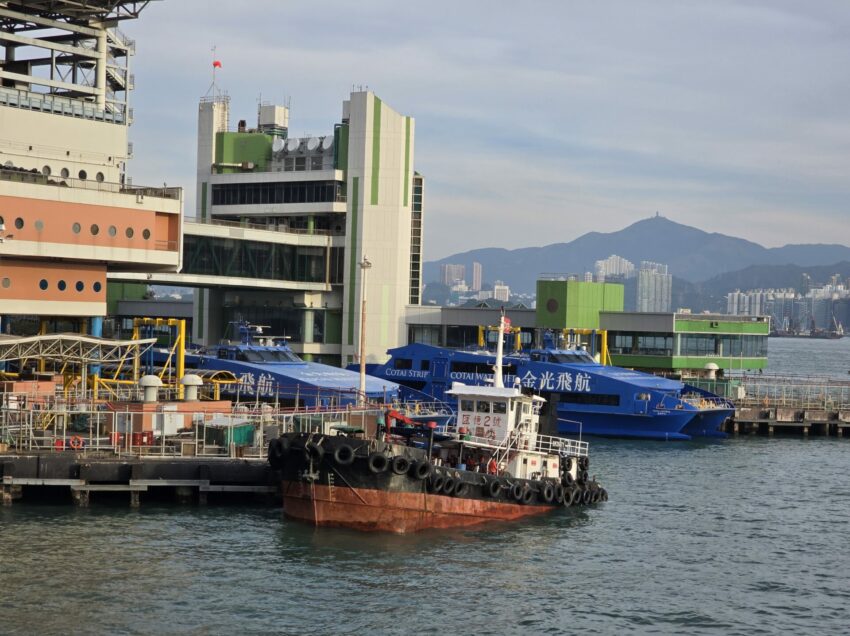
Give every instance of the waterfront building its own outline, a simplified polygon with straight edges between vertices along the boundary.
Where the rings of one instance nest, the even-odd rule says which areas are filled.
[[[176,272],[181,265],[182,189],[132,185],[126,169],[133,150],[127,139],[133,113],[129,102],[134,83],[130,62],[136,45],[115,26],[122,20],[136,19],[147,3],[121,0],[78,2],[58,1],[47,3],[2,3],[0,37],[3,59],[0,69],[0,147],[0,310],[8,328],[18,315],[34,317],[46,328],[48,319],[59,319],[89,333],[100,336],[107,309],[107,280],[120,272]]]
[[[362,301],[366,300],[366,357],[369,362],[383,362],[387,349],[405,341],[405,306],[420,302],[424,179],[413,171],[415,127],[413,118],[398,113],[370,91],[356,90],[343,103],[341,117],[323,135],[298,137],[290,132],[289,108],[265,103],[259,107],[256,128],[240,120],[235,131],[229,129],[230,99],[215,90],[198,104],[197,223],[186,237],[184,274],[195,276],[205,285],[197,290],[193,339],[207,344],[219,341],[229,321],[240,319],[269,326],[269,332],[292,339],[293,350],[309,359],[338,364],[356,363],[359,350]]]
[[[622,312],[624,303],[624,285],[613,283],[604,283],[570,280],[569,276],[548,275],[550,277],[538,279],[536,287],[537,293],[536,326],[540,328],[557,330],[572,329],[598,329],[600,311]]]
[[[688,373],[700,372],[710,364],[716,364],[720,370],[752,370],[765,368],[767,364],[767,339],[770,328],[770,319],[765,316],[734,316],[718,314],[604,312],[600,313],[599,326],[608,332],[607,341],[612,364],[649,371]]]
[[[636,311],[641,312],[670,312],[672,307],[672,275],[667,272],[667,265],[646,261],[642,261],[640,270],[638,274],[638,280],[636,296]]]

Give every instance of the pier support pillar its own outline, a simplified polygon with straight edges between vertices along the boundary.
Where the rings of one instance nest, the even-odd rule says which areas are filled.
[[[836,436],[839,437],[843,437],[843,428],[837,426],[836,429]]]
[[[768,427],[768,434],[769,436],[773,436],[774,432],[774,426],[770,425]]]
[[[198,496],[198,502],[200,506],[206,506],[208,501],[208,493],[205,491],[199,491]]]
[[[137,510],[140,506],[140,491],[130,491],[130,507]]]
[[[179,486],[175,488],[175,497],[177,502],[181,504],[188,504],[192,503],[193,497],[193,488],[188,486]]]
[[[732,429],[733,434],[737,435],[740,431],[739,424],[736,420],[736,422],[733,422]]]
[[[89,505],[90,494],[88,490],[71,490],[73,502],[79,507],[88,507]]]
[[[804,437],[808,437],[809,433],[809,426],[803,426],[802,428],[802,432]]]
[[[2,491],[0,491],[0,502],[4,506],[10,506],[13,504],[14,498],[12,490],[13,487],[9,485],[2,485]]]

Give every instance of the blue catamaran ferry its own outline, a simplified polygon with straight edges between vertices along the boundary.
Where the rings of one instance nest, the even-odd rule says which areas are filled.
[[[218,345],[186,353],[186,367],[202,370],[231,371],[239,381],[233,385],[222,385],[221,393],[244,400],[274,401],[294,406],[318,407],[341,406],[359,403],[359,373],[332,366],[303,360],[293,352],[284,339],[263,335],[262,327],[244,322],[233,322],[227,327],[231,338]],[[394,381],[366,376],[365,397],[368,401],[387,403],[397,400],[399,387]]]
[[[504,385],[522,387],[524,391],[546,398],[545,413],[541,413],[541,424],[547,416],[549,429],[563,435],[591,435],[672,440],[686,440],[696,436],[726,436],[720,429],[724,421],[733,415],[734,407],[728,400],[678,381],[636,371],[599,364],[586,350],[548,348],[503,356]],[[422,344],[413,344],[388,350],[390,358],[384,365],[369,365],[367,372],[378,379],[399,383],[402,399],[445,400],[453,382],[482,385],[492,384],[497,354],[489,351],[463,351]],[[476,421],[485,422],[492,414],[483,411],[476,415]]]

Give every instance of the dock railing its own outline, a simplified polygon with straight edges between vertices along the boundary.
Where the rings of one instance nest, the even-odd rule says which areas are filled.
[[[509,435],[498,443],[493,439],[461,433],[456,425],[446,427],[445,433],[456,437],[458,441],[475,445],[495,448],[494,455],[499,455],[517,450],[536,452],[544,454],[557,453],[563,456],[573,456],[578,457],[587,456],[589,452],[589,446],[588,442],[562,437],[512,430]]]
[[[266,461],[268,440],[283,433],[296,431],[335,434],[335,424],[365,429],[374,426],[384,408],[373,406],[324,409],[306,408],[275,408],[268,404],[234,404],[231,409],[213,410],[176,409],[174,404],[158,404],[153,408],[140,402],[126,403],[123,408],[115,404],[83,399],[79,396],[72,400],[48,396],[40,401],[27,394],[0,393],[0,451],[61,453],[70,452],[133,457],[234,457]]]
[[[736,376],[715,380],[691,379],[685,380],[690,385],[728,397],[737,408],[787,408],[833,410],[850,410],[850,382],[824,377],[784,376],[761,374]]]

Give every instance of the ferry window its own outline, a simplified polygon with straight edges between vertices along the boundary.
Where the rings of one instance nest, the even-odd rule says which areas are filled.
[[[256,352],[260,357],[264,361],[271,362],[275,362],[279,361],[275,353],[271,351],[262,350],[257,352]]]
[[[420,365],[420,369],[424,371],[426,371],[430,370],[430,360],[425,359],[421,361]]]
[[[460,407],[462,411],[470,412],[474,411],[474,401],[470,400],[461,400],[461,404]]]
[[[507,402],[493,402],[492,409],[493,414],[503,414],[507,413]]]
[[[484,401],[478,401],[476,406],[476,412],[481,413],[490,413],[490,402]]]
[[[528,415],[530,412],[530,405],[528,404],[524,404],[523,403],[522,412],[524,415]]]
[[[560,401],[575,404],[615,406],[619,406],[621,397],[617,394],[603,394],[581,393],[560,393]]]
[[[412,359],[396,358],[394,362],[393,368],[399,370],[405,370],[412,369]]]
[[[237,360],[245,362],[261,362],[263,361],[262,357],[253,351],[240,351],[237,355]]]

